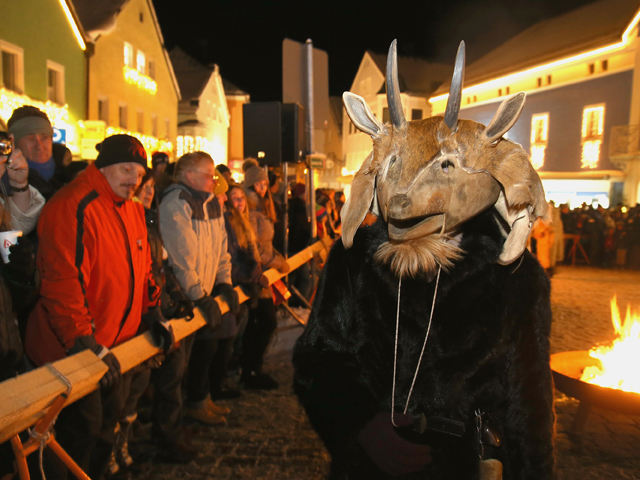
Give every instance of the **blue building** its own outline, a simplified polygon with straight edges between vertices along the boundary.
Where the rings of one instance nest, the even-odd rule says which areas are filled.
[[[511,94],[524,91],[528,98],[519,120],[506,137],[522,145],[530,154],[532,163],[542,179],[548,199],[560,204],[567,203],[573,208],[585,202],[591,204],[598,203],[605,207],[621,202],[632,206],[639,202],[640,169],[638,165],[640,138],[633,137],[634,127],[640,132],[640,74],[635,72],[639,63],[638,38],[639,2],[635,0],[602,0],[532,26],[467,67],[460,117],[488,124],[501,102]],[[443,114],[450,84],[443,84],[430,99],[433,115]]]

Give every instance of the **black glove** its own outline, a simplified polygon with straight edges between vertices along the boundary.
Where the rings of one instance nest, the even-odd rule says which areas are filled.
[[[74,344],[70,349],[66,351],[67,355],[72,355],[88,349],[94,352],[107,366],[108,370],[100,380],[101,387],[111,387],[120,381],[121,377],[121,368],[118,359],[110,352],[108,348],[97,343],[95,337],[92,335],[85,336],[76,338]]]
[[[24,237],[18,237],[17,243],[10,246],[8,258],[9,262],[5,266],[12,280],[24,284],[28,284],[33,279],[36,269],[36,259],[34,246],[28,238]]]
[[[418,471],[431,461],[429,447],[425,445],[420,445],[409,442],[399,436],[391,422],[391,413],[378,413],[361,431],[358,436],[358,441],[374,463],[382,470],[389,475],[396,476]],[[414,420],[410,414],[395,414],[394,419],[397,426],[407,426],[412,424]]]
[[[257,307],[260,293],[262,292],[263,288],[260,284],[252,283],[245,284],[240,285],[243,291],[249,298],[248,304],[250,309],[254,309]]]
[[[168,294],[176,306],[176,310],[173,314],[173,318],[179,319],[180,318],[184,318],[188,321],[192,320],[194,316],[194,312],[193,311],[195,307],[193,302],[189,299],[183,291],[179,289],[177,289]]]
[[[222,295],[225,301],[229,307],[230,312],[234,314],[238,313],[239,307],[240,305],[238,295],[235,291],[232,285],[224,283],[215,286],[211,296],[214,297],[218,295]]]
[[[142,315],[142,320],[148,327],[155,345],[163,349],[163,352],[166,356],[171,350],[175,342],[172,326],[163,316],[159,306],[151,308],[146,314]]]
[[[222,315],[218,303],[212,296],[206,295],[200,299],[195,301],[195,306],[199,308],[208,325],[213,329],[217,328],[220,324]]]

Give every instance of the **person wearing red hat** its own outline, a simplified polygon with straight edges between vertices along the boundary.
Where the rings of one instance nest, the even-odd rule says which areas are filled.
[[[27,323],[25,350],[32,364],[40,366],[87,349],[91,350],[107,365],[108,370],[101,380],[101,388],[65,408],[57,419],[56,432],[58,442],[91,478],[101,478],[107,467],[113,449],[114,429],[120,414],[129,376],[122,378],[118,361],[109,349],[135,336],[142,319],[149,327],[155,342],[167,351],[174,345],[172,329],[164,320],[159,308],[159,289],[153,278],[143,207],[131,200],[146,170],[147,159],[144,147],[136,138],[126,135],[115,135],[105,139],[100,146],[97,160],[68,185],[59,190],[44,207],[38,225],[39,246],[37,263],[41,276],[40,298]],[[50,478],[64,478],[64,473],[55,472]]]

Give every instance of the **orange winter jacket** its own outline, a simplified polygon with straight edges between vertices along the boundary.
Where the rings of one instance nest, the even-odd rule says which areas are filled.
[[[78,337],[94,334],[97,343],[110,348],[136,336],[143,312],[158,304],[160,291],[151,274],[151,259],[143,208],[141,204],[123,200],[115,194],[102,173],[92,164],[71,183],[63,188],[45,205],[38,223],[39,245],[37,263],[41,277],[41,296],[28,321],[25,348],[30,359],[38,366],[62,358]]]

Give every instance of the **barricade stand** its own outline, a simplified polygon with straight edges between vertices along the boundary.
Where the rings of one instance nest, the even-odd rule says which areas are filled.
[[[27,456],[38,450],[42,451],[46,445],[58,456],[76,478],[80,480],[90,480],[90,478],[75,462],[64,450],[55,439],[51,430],[53,424],[59,413],[65,405],[69,397],[69,391],[56,397],[49,409],[43,418],[37,422],[31,431],[29,440],[23,445],[18,433],[10,439],[15,457],[19,476],[21,480],[30,480],[30,477],[27,464]]]

